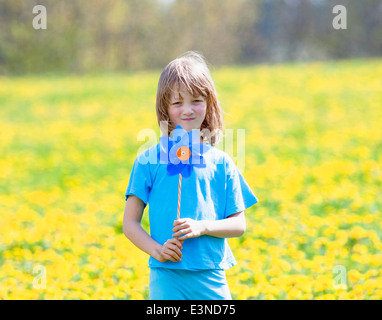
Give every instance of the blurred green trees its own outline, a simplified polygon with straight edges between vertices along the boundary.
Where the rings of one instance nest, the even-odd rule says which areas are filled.
[[[42,0],[0,0],[0,74],[11,74],[58,72],[62,73],[109,72],[162,68],[172,59],[188,50],[200,50],[213,65],[342,58],[380,55],[382,51],[382,3],[378,0],[355,1],[351,0],[148,0],[68,0],[64,1]],[[332,28],[332,7],[337,4],[345,5],[348,12],[348,29],[339,31]],[[32,25],[33,15],[32,10],[37,3],[47,8],[48,30],[35,30]]]

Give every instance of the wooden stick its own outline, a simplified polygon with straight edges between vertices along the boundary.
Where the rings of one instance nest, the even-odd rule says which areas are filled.
[[[182,176],[179,172],[179,179],[178,194],[178,204],[177,219],[181,218],[180,217],[180,212],[181,196],[181,184]]]

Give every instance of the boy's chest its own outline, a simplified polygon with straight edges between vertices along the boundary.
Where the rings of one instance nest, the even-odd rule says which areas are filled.
[[[212,189],[217,192],[225,191],[226,181],[226,177],[223,166],[219,164],[209,164],[204,168],[193,167],[192,172],[189,178],[182,177],[181,182],[181,192],[192,192],[198,189],[206,190],[210,190]],[[172,175],[168,175],[166,165],[159,165],[155,173],[152,186],[151,192],[167,193],[174,192],[178,192],[179,182],[179,174]]]
[[[220,218],[224,213],[226,198],[226,185],[225,172],[207,165],[207,168],[193,168],[193,172],[189,178],[181,180],[181,192],[180,197],[181,201],[181,217],[189,217],[197,220],[202,219],[210,219],[212,220]],[[167,175],[166,166],[162,166],[162,168],[158,168],[158,172],[151,188],[149,198],[150,205],[155,208],[154,213],[176,211],[178,203],[179,181],[179,174],[171,176]]]

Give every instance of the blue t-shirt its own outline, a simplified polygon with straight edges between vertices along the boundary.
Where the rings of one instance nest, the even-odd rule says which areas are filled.
[[[213,146],[202,155],[207,166],[203,168],[193,167],[191,175],[188,179],[182,179],[180,218],[191,218],[195,220],[218,220],[226,218],[235,213],[243,211],[259,201],[256,197],[233,161],[226,153]],[[134,195],[141,199],[144,203],[144,208],[149,203],[149,213],[150,233],[152,238],[162,245],[173,236],[173,224],[177,217],[179,175],[167,175],[166,164],[162,164],[158,161],[152,161],[154,155],[159,149],[159,143],[138,155],[133,166],[125,196]],[[226,238],[219,238],[205,235],[199,237],[184,240],[181,261],[177,262],[167,261],[163,263],[150,256],[149,261],[149,267],[159,267],[194,270],[207,269],[228,269],[236,264],[235,260]]]

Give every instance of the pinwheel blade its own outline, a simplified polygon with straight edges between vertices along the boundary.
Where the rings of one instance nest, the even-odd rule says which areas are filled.
[[[170,175],[175,175],[179,173],[181,173],[185,166],[184,164],[180,163],[176,165],[169,163],[167,166],[167,174]]]
[[[182,176],[186,179],[190,177],[191,175],[192,170],[192,166],[190,165],[184,165],[184,167],[181,173],[182,173]]]

